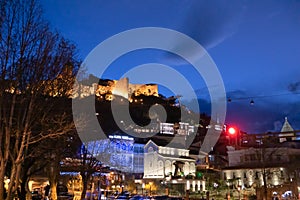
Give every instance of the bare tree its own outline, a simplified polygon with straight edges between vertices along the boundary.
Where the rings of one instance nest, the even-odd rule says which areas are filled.
[[[258,147],[259,148],[254,149],[255,153],[256,154],[252,155],[255,159],[254,165],[258,165],[257,166],[260,170],[255,173],[254,175],[256,179],[259,179],[259,174],[262,178],[263,187],[263,194],[262,198],[265,199],[263,200],[268,199],[268,183],[269,185],[268,180],[270,176],[271,176],[278,171],[274,170],[273,167],[279,164],[282,164],[282,160],[281,162],[274,158],[283,155],[282,151],[279,144],[278,145],[278,141],[274,141],[273,138],[267,137],[263,137],[260,139],[260,143]]]
[[[12,199],[14,193],[19,185],[22,164],[28,155],[30,146],[49,138],[55,138],[65,134],[74,129],[74,125],[70,121],[68,114],[64,112],[57,112],[51,105],[51,101],[44,95],[61,96],[68,93],[69,89],[63,83],[61,87],[50,87],[54,84],[58,84],[60,75],[64,73],[68,64],[74,68],[77,64],[75,59],[75,46],[71,44],[57,33],[50,30],[48,23],[43,20],[41,8],[35,0],[16,0],[6,1],[2,0],[0,3],[1,8],[0,27],[0,126],[0,198],[4,197],[4,177],[8,176],[10,180],[6,199]],[[72,68],[71,73],[73,74],[75,70]]]
[[[80,173],[82,177],[83,189],[81,196],[81,199],[85,199],[88,184],[90,181],[91,177],[94,172],[97,172],[97,170],[101,169],[101,162],[97,159],[95,158],[94,154],[97,154],[97,147],[96,142],[91,142],[90,145],[86,144],[87,145],[82,145],[80,153],[81,159]],[[90,146],[92,148],[87,148]]]

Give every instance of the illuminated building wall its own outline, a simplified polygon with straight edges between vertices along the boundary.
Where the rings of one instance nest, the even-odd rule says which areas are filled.
[[[237,168],[235,169],[225,169],[223,170],[222,179],[226,181],[228,185],[240,186],[243,189],[253,187],[251,188],[259,187],[264,185],[263,180],[263,169],[261,168]],[[266,180],[268,185],[276,186],[281,185],[285,183],[291,181],[289,180],[288,179],[288,172],[286,168],[278,167],[271,167],[265,169],[267,174]]]
[[[158,96],[158,86],[155,84],[129,84],[129,87],[128,92],[130,97],[133,93],[136,96],[142,95],[149,96]]]
[[[112,135],[107,139],[89,142],[87,146],[89,152],[103,163],[111,167],[123,172],[138,173],[143,173],[144,168],[143,165],[144,161],[143,159],[144,153],[143,144],[135,144],[133,138],[125,136],[116,135]]]
[[[179,129],[177,129],[177,134],[182,135],[189,135],[194,133],[195,131],[195,127],[189,124],[190,123],[179,122]]]
[[[229,165],[227,169],[223,169],[222,174],[224,180],[230,180],[234,179],[237,180],[233,183],[227,183],[230,184],[238,184],[242,187],[261,186],[263,185],[263,173],[265,170],[266,179],[268,185],[274,186],[281,185],[288,182],[291,182],[299,178],[294,172],[290,173],[287,168],[289,163],[293,163],[292,158],[296,158],[300,156],[300,149],[290,148],[286,147],[276,148],[252,148],[237,150],[232,149],[228,151],[228,159]]]
[[[155,84],[130,84],[128,78],[123,78],[119,80],[101,80],[103,81],[99,83],[101,84],[93,83],[91,87],[90,85],[78,84],[75,87],[74,92],[72,97],[74,98],[78,97],[81,98],[86,97],[91,95],[95,95],[99,97],[105,96],[104,98],[107,100],[111,100],[113,99],[113,95],[117,95],[125,98],[129,100],[130,100],[130,98],[133,94],[136,96],[142,95],[149,96],[158,96],[158,86]]]
[[[173,135],[174,133],[174,124],[172,123],[160,123],[160,133],[163,134],[169,134]]]
[[[183,135],[189,135],[194,133],[195,132],[195,128],[194,126],[184,122],[179,122],[179,124],[169,123],[160,123],[160,133],[163,134],[168,134],[172,135],[176,134]]]
[[[179,161],[183,164],[179,170],[179,173],[184,176],[191,174],[195,174],[196,167],[195,166],[195,160],[189,157],[189,150],[177,148],[158,146],[151,140],[144,147],[145,151],[144,158],[144,178],[164,178],[165,176],[174,175],[175,167],[174,163]]]
[[[123,97],[127,99],[128,99],[129,95],[130,95],[128,91],[129,91],[129,82],[128,78],[125,78],[121,79],[117,81],[116,82],[114,89],[113,87],[111,93],[114,95],[122,96]]]

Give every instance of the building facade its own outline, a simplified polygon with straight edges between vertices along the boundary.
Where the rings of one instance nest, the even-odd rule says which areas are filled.
[[[221,175],[223,179],[230,188],[235,188],[244,191],[248,190],[258,195],[264,192],[258,193],[255,191],[265,187],[268,188],[268,195],[277,194],[281,196],[289,193],[294,196],[298,196],[298,190],[297,186],[299,181],[300,175],[298,164],[295,164],[300,157],[300,149],[285,147],[277,147],[265,148],[262,147],[258,148],[251,148],[236,150],[233,148],[229,148],[228,153],[228,160],[229,166],[224,168]],[[290,189],[284,192],[285,188],[289,188]]]
[[[144,178],[158,179],[162,179],[168,176],[181,176],[183,177],[191,174],[194,175],[196,170],[195,161],[193,158],[189,157],[189,150],[181,148],[163,146],[159,146],[155,144],[151,139],[144,147]]]
[[[73,98],[77,97],[81,98],[93,95],[107,100],[111,100],[114,98],[114,94],[129,100],[130,101],[132,95],[137,96],[141,95],[150,96],[158,96],[158,86],[155,84],[133,84],[129,83],[129,79],[127,78],[123,78],[119,80],[101,80],[97,79],[92,81],[97,81],[98,83],[95,82],[86,84],[84,83],[79,83],[74,85]]]

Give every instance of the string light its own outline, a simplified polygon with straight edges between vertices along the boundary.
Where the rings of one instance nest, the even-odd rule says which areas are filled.
[[[230,96],[227,100],[227,102],[230,103],[233,101],[246,100],[250,100],[250,105],[254,105],[254,101],[253,99],[265,98],[279,96],[295,95],[299,95],[300,93],[300,92],[297,92],[293,93],[284,93],[280,94],[266,95],[260,95],[256,96],[244,97],[234,98],[233,100]]]

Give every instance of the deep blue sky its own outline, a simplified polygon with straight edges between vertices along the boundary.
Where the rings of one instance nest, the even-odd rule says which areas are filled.
[[[291,124],[295,129],[300,129],[300,5],[300,1],[293,0],[271,1],[252,1],[248,0],[234,1],[218,1],[184,0],[180,1],[170,0],[155,0],[151,1],[131,0],[106,1],[96,0],[46,0],[41,2],[45,12],[46,19],[50,21],[51,25],[66,37],[78,45],[80,58],[84,59],[93,48],[108,37],[123,31],[134,28],[150,26],[169,28],[186,34],[194,39],[204,46],[216,64],[222,76],[227,94],[233,100],[228,106],[226,122],[230,124],[235,124],[245,131],[255,133],[281,129],[284,117],[288,117]],[[106,73],[107,78],[116,79],[120,77],[123,72],[137,65],[150,62],[155,62],[173,65],[172,56],[160,51],[145,51],[141,52],[135,52],[116,61]],[[205,101],[208,97],[207,88],[201,79],[195,76],[190,67],[183,64],[178,70],[188,77],[200,98],[205,100],[199,105],[205,109]],[[251,98],[256,102],[252,107],[249,103]]]

